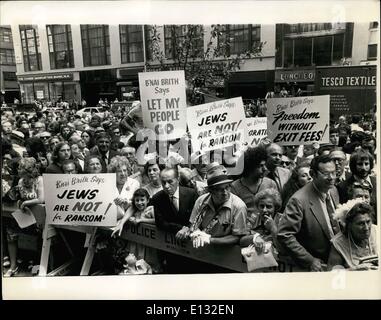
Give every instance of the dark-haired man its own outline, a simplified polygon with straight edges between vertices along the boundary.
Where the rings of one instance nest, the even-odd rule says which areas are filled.
[[[102,161],[102,173],[106,173],[107,171],[107,166],[110,162],[113,157],[120,154],[119,153],[119,152],[111,149],[110,147],[111,143],[111,139],[110,136],[103,132],[102,132],[97,135],[96,140],[96,146],[94,146],[90,152],[91,155],[97,155],[101,157]]]
[[[324,267],[327,263],[330,250],[330,241],[334,235],[341,231],[339,225],[333,218],[333,214],[336,207],[339,203],[339,199],[337,191],[334,185],[336,178],[336,166],[332,159],[327,155],[322,155],[314,158],[311,163],[310,175],[313,177],[313,181],[307,184],[296,192],[290,199],[287,204],[282,218],[279,223],[278,238],[282,253],[290,256],[294,261],[298,265],[304,269],[312,271],[323,271]]]

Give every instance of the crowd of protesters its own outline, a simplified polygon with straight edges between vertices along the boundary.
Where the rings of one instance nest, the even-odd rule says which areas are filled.
[[[375,119],[361,115],[343,116],[330,124],[330,143],[283,147],[265,139],[257,146],[242,146],[225,152],[236,151],[229,158],[213,153],[187,157],[173,150],[173,146],[184,141],[190,151],[190,138],[186,137],[176,141],[138,141],[136,133],[142,126],[138,108],[127,114],[122,110],[107,111],[102,118],[96,114],[79,116],[69,107],[56,112],[42,110],[32,114],[22,113],[15,115],[2,113],[2,202],[16,204],[22,210],[45,201],[41,174],[115,173],[119,196],[115,200],[118,210],[118,222],[110,233],[103,233],[98,237],[97,251],[104,274],[230,272],[223,268],[129,242],[120,237],[127,223],[135,224],[144,223],[156,224],[157,228],[174,233],[178,239],[191,241],[193,248],[236,245],[251,246],[260,254],[270,241],[276,258],[284,257],[305,271],[326,271],[339,265],[352,270],[368,270],[376,267],[374,263],[362,259],[376,254],[377,197],[375,173],[377,157]],[[11,219],[3,219],[6,237],[3,249],[7,253],[2,264],[8,268],[6,276],[14,276],[19,272],[17,239],[24,231]],[[243,164],[243,171],[238,173],[228,170],[241,160]]]

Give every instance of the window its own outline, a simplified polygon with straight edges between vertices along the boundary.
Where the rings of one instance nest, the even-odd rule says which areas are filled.
[[[84,66],[90,66],[107,65],[111,64],[110,53],[110,49],[109,30],[108,25],[81,25],[81,31],[83,54]]]
[[[4,81],[17,81],[16,73],[14,72],[3,72],[3,75]]]
[[[12,35],[11,30],[10,28],[0,27],[0,42],[12,42]]]
[[[12,49],[0,49],[0,64],[3,65],[15,65],[15,61],[14,50]]]
[[[313,62],[318,66],[324,66],[331,65],[332,42],[332,36],[322,36],[324,37],[320,37],[314,38],[314,49]]]
[[[120,32],[121,54],[121,62],[123,63],[136,62],[140,62],[144,61],[143,48],[143,34],[141,25],[120,25]]]
[[[368,60],[376,60],[377,58],[377,44],[372,44],[368,45]]]
[[[49,53],[50,61],[50,65],[52,69],[70,68],[74,67],[73,48],[72,44],[71,25],[46,25],[47,31]]]
[[[298,38],[300,39],[295,39],[294,46],[294,66],[297,67],[307,66],[311,66],[312,46],[312,38]]]
[[[20,31],[22,47],[23,56],[24,64],[24,68],[25,72],[30,71],[42,70],[41,56],[39,44],[39,40],[38,31],[36,26],[26,25],[20,25]]]
[[[378,27],[378,22],[371,22],[370,25],[370,29],[377,29]]]
[[[218,39],[219,45],[223,45],[223,42],[230,41],[229,54],[240,54],[252,50],[252,48],[258,45],[260,41],[260,25],[250,25],[224,25],[222,31],[223,35]]]
[[[284,67],[289,67],[293,66],[293,55],[294,57],[293,50],[293,40],[285,40],[284,43]]]
[[[165,54],[166,58],[171,59],[176,59],[179,54],[189,52],[189,56],[196,57],[200,56],[203,52],[203,27],[200,25],[168,25],[164,26],[165,44]],[[183,43],[189,44],[189,48],[183,48]]]

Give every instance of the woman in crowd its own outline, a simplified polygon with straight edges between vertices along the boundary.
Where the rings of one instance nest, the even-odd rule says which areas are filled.
[[[33,157],[37,162],[37,165],[39,169],[41,174],[45,173],[49,164],[48,159],[46,148],[43,142],[40,138],[36,137],[33,137],[26,140],[25,145],[26,150],[29,157]]]
[[[46,172],[47,173],[63,173],[62,166],[62,164],[64,161],[72,158],[71,149],[68,143],[66,142],[61,142],[56,145],[51,157],[52,163],[47,167]],[[78,163],[76,161],[77,171],[78,173],[82,173],[82,169]]]
[[[86,130],[82,132],[81,137],[85,143],[87,148],[89,150],[95,146],[95,142],[94,138],[93,131],[89,130]]]
[[[286,183],[282,193],[282,197],[283,205],[281,209],[281,212],[283,212],[285,207],[286,206],[288,201],[294,193],[309,182],[313,180],[310,174],[310,166],[309,161],[305,161],[301,163],[292,171],[292,173],[290,178]]]
[[[377,233],[377,228],[372,223],[371,217],[373,213],[373,208],[361,199],[355,199],[349,201],[345,204],[337,209],[335,213],[335,218],[340,222],[343,227],[343,231],[334,236],[331,241],[332,245],[328,261],[328,270],[332,270],[335,266],[340,266],[350,270],[366,270],[377,269],[378,265],[378,260],[372,263],[371,260],[366,261],[364,258],[377,256],[377,247],[376,243]]]
[[[157,162],[154,162],[150,161],[146,163],[144,167],[144,172],[146,176],[147,174],[149,181],[149,183],[143,187],[143,188],[147,190],[150,196],[151,197],[158,192],[162,190],[162,186],[160,178],[160,173],[165,167],[165,165],[160,164],[158,160],[155,161]]]
[[[93,174],[102,173],[102,169],[101,158],[97,155],[90,155],[85,159],[84,166],[84,173],[89,173]]]
[[[249,231],[249,235],[243,236],[240,241],[240,246],[246,246],[253,244],[253,240],[257,240],[258,235],[263,241],[270,241],[275,242],[278,230],[278,224],[281,217],[279,211],[282,205],[282,200],[278,191],[274,188],[268,188],[257,193],[254,198],[254,202],[255,212],[247,217],[247,226]]]
[[[108,173],[116,173],[116,185],[118,193],[118,197],[114,201],[118,208],[123,210],[118,210],[118,219],[123,217],[127,209],[131,204],[134,191],[138,189],[140,186],[139,182],[132,178],[128,177],[129,167],[130,166],[127,158],[123,156],[116,156],[111,159],[110,165],[109,163],[108,168]]]
[[[240,197],[246,204],[248,211],[248,216],[254,213],[255,208],[254,203],[255,195],[260,191],[271,188],[276,189],[276,183],[265,176],[267,171],[266,164],[266,159],[267,157],[265,149],[261,147],[254,148],[248,148],[244,154],[244,167],[242,177],[231,184],[231,192]]]
[[[19,169],[18,173],[20,178],[18,185],[19,195],[18,207],[23,211],[34,205],[44,203],[44,197],[43,180],[37,167],[35,158],[30,157],[21,159],[19,163]],[[16,221],[14,219],[7,227],[7,234],[8,250],[10,261],[10,268],[5,275],[10,277],[18,273],[17,259],[18,251],[18,238],[21,232],[26,232],[26,229],[21,230]]]

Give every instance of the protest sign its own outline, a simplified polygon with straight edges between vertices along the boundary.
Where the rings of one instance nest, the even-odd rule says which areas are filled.
[[[179,71],[174,71],[152,72],[139,73],[139,83],[144,126],[154,132],[157,140],[170,140],[182,137],[186,134],[186,102],[185,79],[185,75],[183,70]]]
[[[250,146],[257,146],[266,136],[267,138],[267,118],[265,117],[259,117],[257,118],[246,118],[247,129],[246,134],[245,142]]]
[[[187,110],[187,124],[192,137],[192,144],[193,152],[201,152],[224,148],[235,144],[244,142],[246,129],[245,114],[242,99],[243,98],[239,97],[230,99],[217,101],[210,103],[188,107]]]
[[[73,175],[61,174],[43,174],[46,210],[47,216],[46,218],[48,223],[54,225],[70,225],[93,226],[116,226],[116,206],[113,201],[118,196],[116,186],[116,178],[115,174],[77,174]]]
[[[329,104],[330,98],[327,94],[326,96],[314,96],[286,98],[278,98],[268,99],[267,104],[268,109],[267,116],[268,137],[272,141],[280,145],[304,145],[311,144],[315,142],[322,143],[329,143]]]

